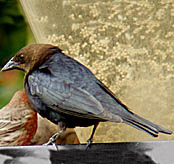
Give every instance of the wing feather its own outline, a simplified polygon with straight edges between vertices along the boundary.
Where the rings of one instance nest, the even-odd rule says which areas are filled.
[[[69,82],[65,81],[59,81],[55,78],[45,74],[36,74],[32,73],[28,78],[28,82],[30,86],[31,94],[34,96],[39,96],[40,100],[46,104],[49,107],[59,112],[72,114],[75,113],[81,114],[82,116],[86,114],[90,116],[94,115],[98,115],[104,111],[104,109],[101,103],[91,94],[86,90],[79,87],[75,87],[74,85]],[[43,83],[47,80],[47,84]]]

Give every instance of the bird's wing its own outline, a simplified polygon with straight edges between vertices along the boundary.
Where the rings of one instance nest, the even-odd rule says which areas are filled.
[[[32,73],[32,74],[28,76],[28,83],[30,87],[30,93],[34,96],[38,96],[42,102],[48,106],[49,107],[59,112],[70,114],[80,114],[84,116],[85,117],[94,115],[98,115],[104,111],[104,109],[100,102],[91,94],[86,90],[79,87],[76,87],[69,82],[65,81],[58,81],[57,79],[46,74]]]

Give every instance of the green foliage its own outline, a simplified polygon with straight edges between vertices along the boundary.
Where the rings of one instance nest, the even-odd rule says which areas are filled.
[[[14,55],[18,50],[26,45],[27,41],[27,26],[25,22],[24,18],[19,9],[18,3],[17,0],[0,0],[0,68],[2,68],[4,64],[8,61],[10,57]],[[0,108],[9,102],[13,94],[18,90],[22,88],[23,88],[23,74],[17,74],[13,73],[14,77],[7,77],[3,75],[5,74],[0,73]]]
[[[19,10],[17,0],[0,0],[0,67],[2,67],[6,61],[18,51],[18,50],[26,45],[27,34],[26,25],[24,18]]]

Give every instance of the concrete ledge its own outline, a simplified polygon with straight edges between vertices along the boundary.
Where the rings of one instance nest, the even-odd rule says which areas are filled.
[[[174,163],[174,141],[158,141],[154,142],[141,142],[119,143],[108,143],[104,144],[104,143],[93,144],[90,149],[86,150],[86,145],[58,145],[58,152],[54,146],[24,146],[4,147],[0,147],[0,164],[79,164],[77,163],[84,164],[113,164],[111,163],[121,164],[170,164]]]

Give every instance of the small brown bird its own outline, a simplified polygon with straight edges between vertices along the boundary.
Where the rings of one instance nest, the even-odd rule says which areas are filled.
[[[121,102],[104,84],[95,77],[89,69],[77,61],[66,55],[56,46],[45,44],[32,44],[21,49],[4,67],[2,71],[17,69],[24,71],[26,73],[24,85],[30,101],[33,106],[42,117],[45,117],[54,123],[59,124],[61,128],[61,132],[65,131],[66,127],[72,128],[78,126],[84,127],[94,125],[93,132],[88,142],[92,142],[93,136],[99,122],[102,121],[123,122],[144,131],[153,136],[157,137],[159,133],[172,134],[173,132],[167,129],[153,123],[131,112],[128,107]],[[59,135],[59,132],[53,137]]]
[[[0,146],[19,145],[28,145],[35,134],[36,133],[37,125],[37,113],[30,104],[28,100],[28,98],[25,92],[25,90],[20,90],[15,93],[9,104],[4,107],[0,110]]]

